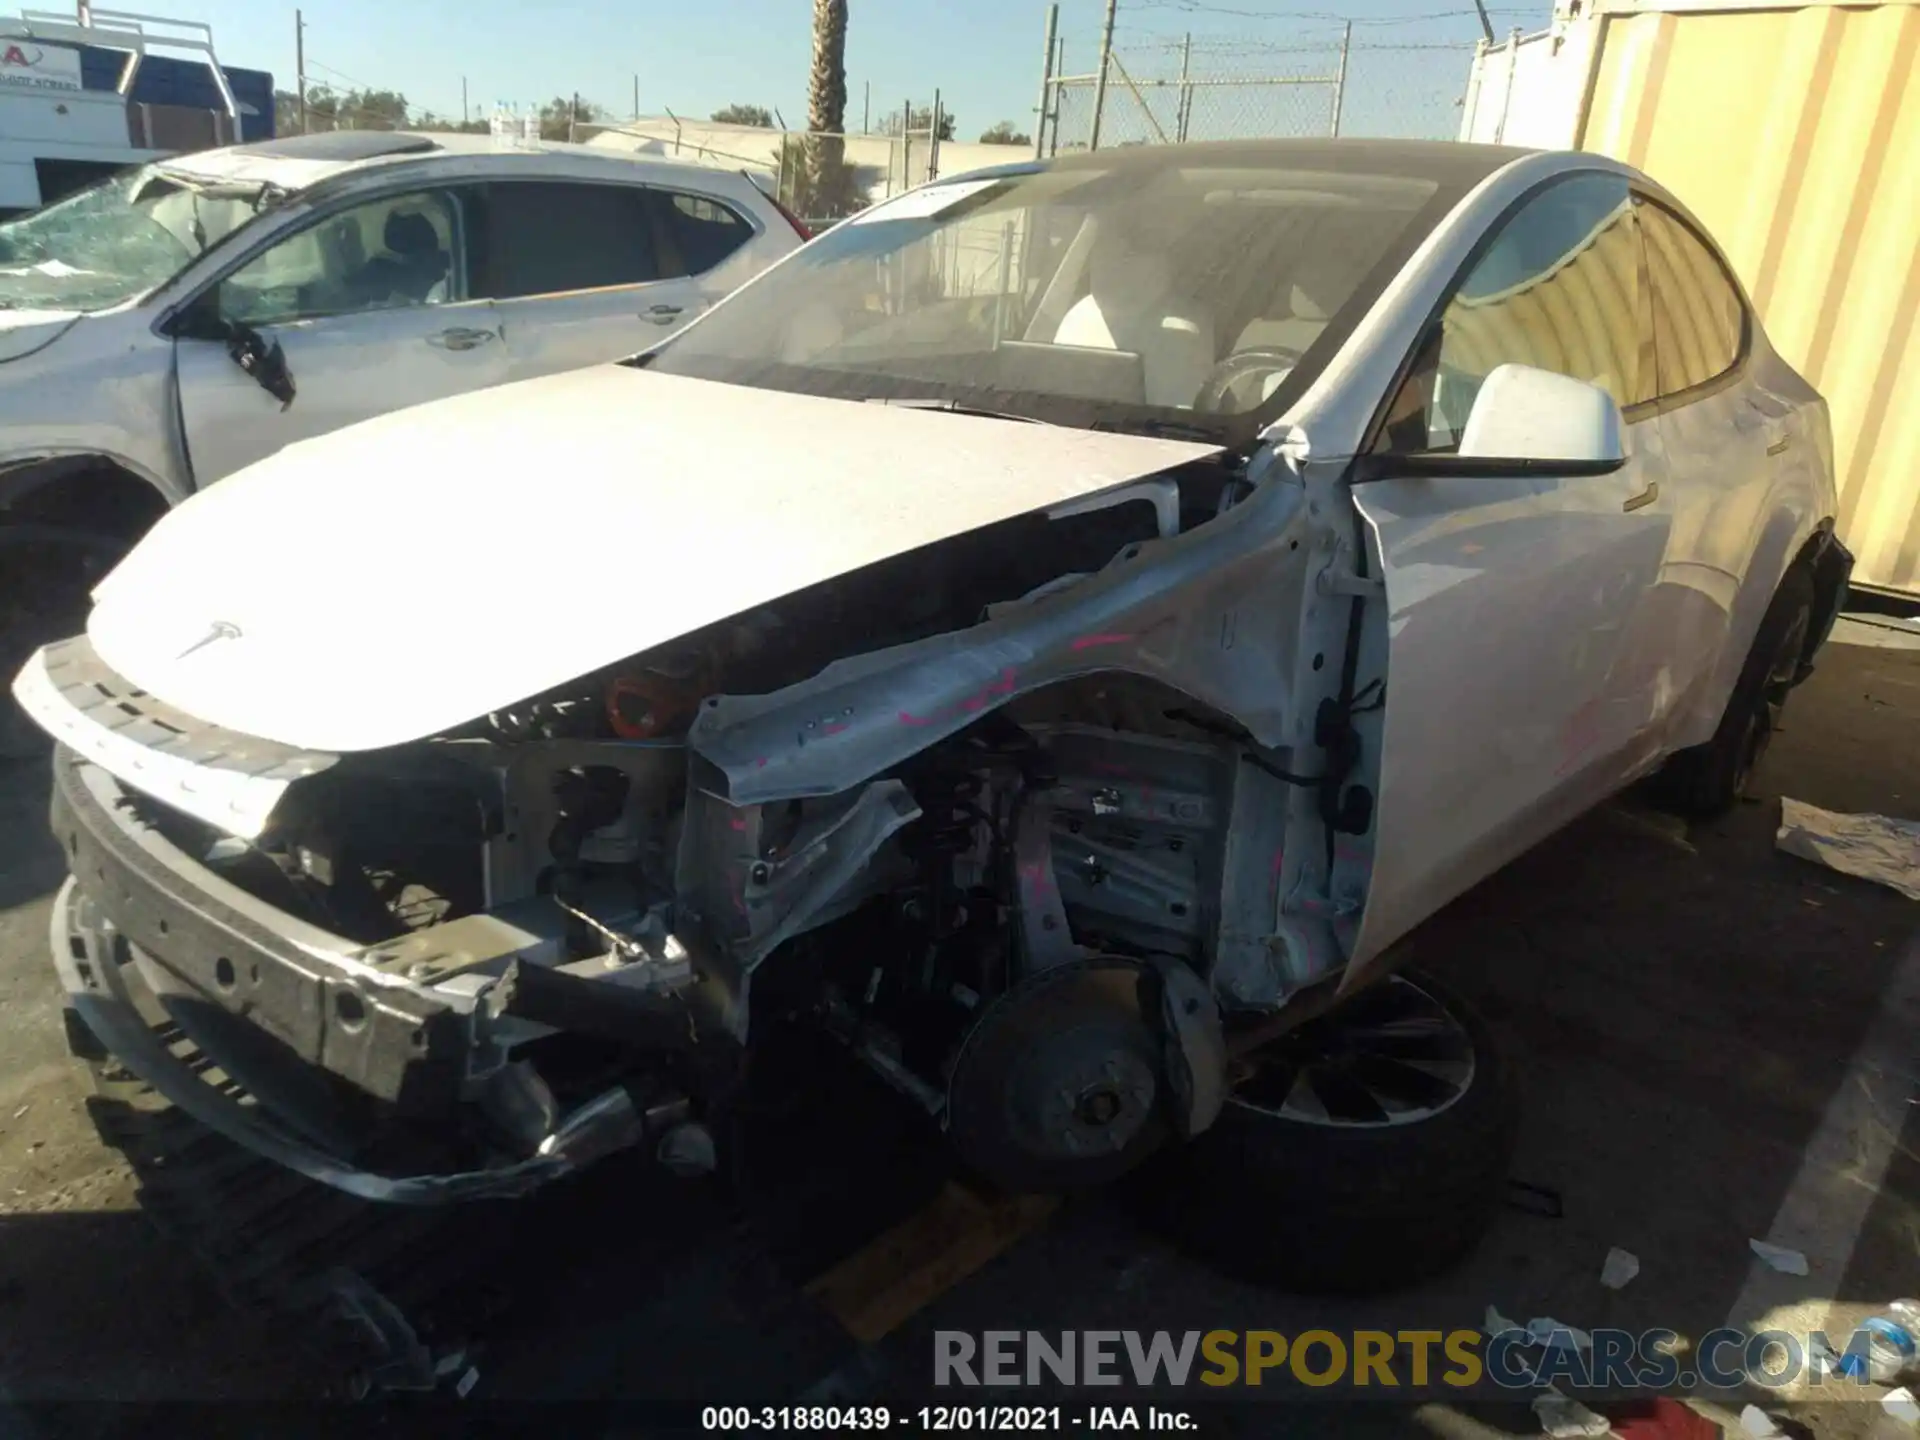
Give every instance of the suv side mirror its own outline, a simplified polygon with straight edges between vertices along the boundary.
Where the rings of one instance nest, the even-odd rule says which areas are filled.
[[[1510,459],[1565,463],[1583,468],[1576,473],[1597,473],[1584,467],[1618,468],[1625,460],[1620,409],[1608,392],[1587,382],[1535,367],[1510,363],[1498,366],[1485,378],[1472,405],[1459,445],[1459,457]]]
[[[1612,395],[1598,386],[1538,367],[1509,363],[1498,366],[1480,383],[1456,452],[1407,455],[1381,454],[1359,457],[1353,478],[1357,482],[1394,478],[1592,477],[1618,471],[1625,463],[1622,414]]]

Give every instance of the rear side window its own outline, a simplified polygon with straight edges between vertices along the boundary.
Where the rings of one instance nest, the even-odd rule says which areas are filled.
[[[483,221],[470,227],[476,232],[472,291],[477,297],[507,299],[644,283],[661,278],[647,191],[639,187],[555,182],[495,183],[484,188]]]
[[[754,234],[750,223],[729,206],[710,197],[674,191],[658,191],[664,220],[687,274],[700,274],[717,266],[743,246]]]
[[[1732,369],[1740,357],[1745,336],[1745,308],[1737,290],[1718,258],[1682,220],[1656,203],[1641,198],[1638,207],[1649,269],[1659,390],[1663,398],[1707,384]]]

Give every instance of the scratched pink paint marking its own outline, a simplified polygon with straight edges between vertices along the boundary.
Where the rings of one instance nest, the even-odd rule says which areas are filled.
[[[764,769],[768,762],[768,758],[763,756],[757,758],[756,765],[756,769]]]
[[[747,821],[743,818],[734,818],[730,820],[730,827],[733,831],[744,833],[748,828]]]
[[[1099,647],[1129,644],[1135,639],[1134,635],[1127,633],[1104,633],[1079,637],[1071,642],[1071,650],[1078,651]]]
[[[846,723],[829,723],[822,726],[822,735],[835,735],[842,733],[851,727]]]

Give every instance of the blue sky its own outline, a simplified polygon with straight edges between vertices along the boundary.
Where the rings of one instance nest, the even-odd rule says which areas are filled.
[[[304,5],[310,80],[401,90],[414,105],[458,114],[464,73],[474,114],[501,98],[523,103],[575,91],[623,116],[631,111],[637,73],[641,113],[702,117],[732,101],[775,106],[794,127],[804,122],[811,7],[807,0],[493,0],[312,0]],[[1045,13],[1044,0],[851,0],[848,57],[851,125],[859,124],[864,87],[870,85],[874,112],[929,98],[938,86],[964,140],[1002,118],[1030,131],[1038,83]],[[1192,31],[1215,67],[1255,74],[1293,69],[1280,47],[1299,43],[1323,48],[1339,25],[1322,17],[1332,12],[1356,20],[1356,45],[1471,43],[1480,31],[1465,0],[1121,0],[1117,46],[1152,47]],[[268,69],[290,90],[294,71],[294,7],[275,0],[173,0],[141,8],[206,20],[225,63]],[[1394,56],[1393,80],[1374,86],[1450,94],[1463,84],[1466,66],[1457,52],[1437,49]],[[1104,0],[1061,0],[1068,72],[1090,70],[1096,54]],[[1544,24],[1549,5],[1491,0],[1497,29]]]

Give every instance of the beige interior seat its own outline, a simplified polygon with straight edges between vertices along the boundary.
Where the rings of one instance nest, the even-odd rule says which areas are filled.
[[[1117,237],[1103,237],[1095,246],[1091,259],[1090,290],[1065,313],[1052,338],[1054,343],[1137,353],[1142,357],[1146,404],[1189,409],[1216,361],[1216,340],[1213,319],[1199,303],[1173,293],[1173,270],[1163,254],[1135,249]]]

